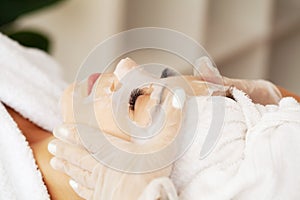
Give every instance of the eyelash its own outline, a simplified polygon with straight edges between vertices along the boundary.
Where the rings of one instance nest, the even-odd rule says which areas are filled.
[[[137,88],[133,90],[132,91],[130,95],[129,104],[129,109],[133,111],[134,111],[135,105],[135,103],[137,99],[139,96],[144,94],[143,90],[142,90],[138,88]]]
[[[135,107],[135,103],[137,99],[139,96],[144,94],[143,90],[142,90],[138,88],[137,88],[133,90],[132,91],[130,95],[129,102],[129,109],[133,111],[134,111]],[[160,78],[164,78],[172,76],[174,76],[177,74],[174,71],[168,68],[165,68],[162,72],[162,73]]]

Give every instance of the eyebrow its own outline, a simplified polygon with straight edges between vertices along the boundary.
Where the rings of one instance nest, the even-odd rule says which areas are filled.
[[[169,68],[165,68],[162,72],[160,78],[164,78],[172,76],[176,76],[177,73],[173,70]]]

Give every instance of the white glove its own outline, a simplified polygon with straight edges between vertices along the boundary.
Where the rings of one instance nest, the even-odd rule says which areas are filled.
[[[244,91],[253,101],[254,103],[258,103],[263,105],[272,104],[278,104],[282,97],[282,96],[278,88],[272,83],[268,81],[264,80],[254,80],[232,79],[225,77],[223,77],[224,84],[225,86],[229,86],[233,85],[234,86],[240,90]]]
[[[221,76],[208,57],[202,57],[197,60],[196,66],[196,70],[194,72],[194,76],[201,76],[202,79],[206,81],[226,86],[233,86],[240,90],[244,91],[253,101],[254,103],[258,103],[263,105],[272,104],[278,104],[282,96],[278,88],[272,83],[268,81],[264,80],[253,80],[233,79]]]
[[[143,192],[141,196],[140,195],[139,200],[158,200],[156,199],[163,200],[178,200],[178,196],[174,185],[170,178],[162,177],[164,178],[158,178],[152,181]]]
[[[81,146],[79,141],[74,140],[72,144],[56,139],[49,144],[49,151],[55,156],[51,161],[51,166],[55,169],[59,170],[65,173],[73,179],[70,183],[75,192],[81,197],[85,199],[105,200],[108,199],[125,199],[132,200],[137,199],[147,185],[155,178],[169,176],[171,171],[171,167],[166,168],[152,173],[142,174],[129,174],[117,171],[103,165],[92,157],[90,153]],[[69,139],[69,143],[70,141],[77,138],[75,131],[68,131],[61,126],[60,131],[56,130],[55,132],[55,136],[65,140]],[[115,137],[114,136],[113,141],[125,146],[130,144],[125,141]],[[68,135],[64,135],[67,131]],[[78,144],[80,145],[73,145]]]

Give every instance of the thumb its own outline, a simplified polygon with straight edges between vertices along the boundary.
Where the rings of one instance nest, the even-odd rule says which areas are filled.
[[[164,110],[165,114],[165,121],[163,126],[161,130],[152,140],[149,144],[153,148],[160,148],[165,145],[173,141],[173,140],[176,136],[180,128],[181,123],[182,119],[182,110],[184,106],[186,98],[186,96],[184,90],[179,88],[177,88],[168,94],[162,106]]]
[[[214,67],[212,62],[208,57],[204,56],[196,60],[195,68],[194,71],[194,75],[197,76],[198,76],[205,81],[217,84],[222,84],[222,77],[216,67]]]

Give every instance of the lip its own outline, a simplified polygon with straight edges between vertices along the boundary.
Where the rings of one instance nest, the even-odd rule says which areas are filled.
[[[92,90],[95,83],[99,77],[100,75],[100,73],[95,73],[91,75],[90,75],[88,79],[88,96],[90,94]]]

